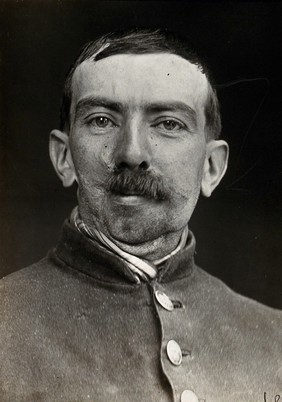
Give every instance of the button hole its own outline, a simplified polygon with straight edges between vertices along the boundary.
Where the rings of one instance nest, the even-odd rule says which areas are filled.
[[[183,304],[179,301],[177,300],[172,300],[172,301],[174,308],[184,308]]]
[[[191,350],[181,349],[182,355],[183,357],[187,356],[191,357],[192,353]]]

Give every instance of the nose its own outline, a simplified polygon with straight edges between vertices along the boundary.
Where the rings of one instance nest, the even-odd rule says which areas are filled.
[[[118,170],[122,170],[126,169],[133,170],[145,170],[149,169],[151,162],[151,151],[149,142],[147,136],[146,130],[142,124],[133,120],[127,123],[125,127],[121,130],[114,153],[114,157],[115,165]]]

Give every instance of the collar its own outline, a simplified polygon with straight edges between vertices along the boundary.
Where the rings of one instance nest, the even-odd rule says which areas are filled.
[[[84,273],[96,279],[104,282],[126,284],[126,283],[137,284],[141,281],[136,279],[136,276],[128,266],[127,262],[114,253],[90,239],[80,232],[71,224],[69,220],[66,220],[62,228],[61,235],[56,248],[49,253],[49,258],[62,262],[73,269]],[[183,278],[191,275],[194,265],[195,239],[191,231],[188,232],[187,246],[164,262],[155,279],[153,280],[163,283]]]
[[[135,275],[137,281],[143,280],[144,281],[149,281],[157,277],[158,270],[161,265],[172,256],[179,252],[186,245],[188,234],[188,227],[186,226],[182,233],[179,243],[175,249],[162,258],[154,261],[149,261],[143,258],[140,258],[125,251],[117,245],[95,227],[91,229],[84,223],[79,214],[77,205],[73,210],[70,217],[70,222],[83,234],[88,237],[93,241],[98,243],[127,262],[127,264],[130,269]]]

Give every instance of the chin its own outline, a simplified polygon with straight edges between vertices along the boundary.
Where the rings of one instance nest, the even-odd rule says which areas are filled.
[[[151,232],[144,228],[137,228],[135,224],[134,227],[129,227],[126,224],[127,228],[128,229],[116,228],[118,227],[113,228],[109,228],[109,233],[111,237],[115,240],[119,242],[124,243],[131,245],[135,245],[143,243],[154,240],[158,235],[154,233],[149,233]]]
[[[110,222],[107,226],[107,232],[109,233],[110,237],[119,242],[134,245],[140,244],[152,241],[161,236],[164,232],[166,228],[160,227],[154,222],[150,220],[146,223],[146,219],[142,218],[139,219],[135,217],[135,219],[117,219],[113,222]]]

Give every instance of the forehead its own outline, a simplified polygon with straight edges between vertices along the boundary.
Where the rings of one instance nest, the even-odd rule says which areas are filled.
[[[115,55],[95,62],[91,60],[87,60],[80,64],[75,71],[73,78],[72,85],[73,96],[72,109],[78,101],[89,96],[97,96],[106,97],[126,104],[130,107],[138,107],[143,103],[171,101],[180,101],[185,103],[196,110],[202,109],[207,98],[208,88],[208,84],[206,76],[201,72],[197,66],[179,56],[175,55],[162,53],[163,54],[155,54],[135,55],[127,54]]]

